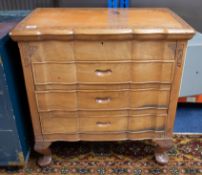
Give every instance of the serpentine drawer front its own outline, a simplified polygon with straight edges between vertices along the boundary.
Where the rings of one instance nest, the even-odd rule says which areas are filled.
[[[45,155],[38,161],[39,165],[44,166],[51,162],[51,152],[49,148],[50,144],[55,141],[76,141],[80,140],[91,141],[133,140],[152,139],[158,144],[155,154],[156,161],[163,164],[168,163],[168,157],[165,153],[172,144],[172,130],[174,122],[178,95],[187,42],[194,34],[194,30],[181,19],[168,9],[109,9],[99,8],[83,9],[75,8],[71,9],[43,8],[37,9],[15,27],[9,35],[17,41],[21,52],[21,57],[35,136],[35,150]]]

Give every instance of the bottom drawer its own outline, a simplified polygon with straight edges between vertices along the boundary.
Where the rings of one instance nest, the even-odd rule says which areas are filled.
[[[128,122],[128,130],[133,131],[131,132],[146,131],[150,130],[157,131],[161,131],[165,129],[165,125],[166,115],[157,116],[153,115],[147,115],[143,116],[135,116],[129,117]]]
[[[41,116],[41,120],[42,130],[43,134],[63,134],[80,133],[113,132],[127,132],[125,131],[134,132],[139,132],[151,130],[152,131],[160,131],[164,130],[167,116],[166,114],[160,115],[152,115],[148,114],[136,115],[128,117],[120,116],[106,117],[108,116],[96,117],[78,117],[73,115],[69,116],[63,116],[63,114],[59,115],[55,115],[51,117],[48,117],[48,115],[42,113]]]
[[[80,132],[112,132],[123,131],[127,130],[127,117],[93,117],[89,118],[85,117],[81,117],[83,118],[80,118]]]
[[[42,129],[43,134],[48,134],[61,133],[65,134],[66,133],[73,133],[78,132],[79,128],[79,118],[75,117],[41,117],[41,121]]]

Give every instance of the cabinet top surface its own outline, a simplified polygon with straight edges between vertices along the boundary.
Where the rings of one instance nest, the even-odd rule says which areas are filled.
[[[118,9],[96,8],[39,8],[35,10],[17,25],[15,28],[10,34],[12,38],[17,40],[29,38],[30,39],[36,38],[40,39],[44,38],[40,36],[66,36],[82,36],[105,35],[117,35],[115,34],[124,35],[147,35],[151,34],[160,35],[166,34],[167,35],[183,35],[185,40],[191,38],[194,33],[194,29],[191,27],[184,21],[170,10],[162,8],[140,8]]]

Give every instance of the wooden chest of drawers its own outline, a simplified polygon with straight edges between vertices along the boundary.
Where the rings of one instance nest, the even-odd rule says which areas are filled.
[[[70,9],[37,9],[17,26],[10,34],[13,39],[17,41],[20,49],[23,68],[35,136],[35,150],[45,155],[38,163],[42,166],[51,162],[50,144],[55,141],[77,141],[81,140],[92,141],[99,141],[153,139],[158,144],[155,155],[156,159],[159,163],[168,163],[168,158],[165,152],[172,144],[172,132],[180,83],[184,60],[187,40],[193,36],[194,30],[177,16],[167,9]]]

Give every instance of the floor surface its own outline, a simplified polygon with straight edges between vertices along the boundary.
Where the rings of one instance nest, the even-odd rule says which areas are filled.
[[[202,104],[195,104],[188,103],[184,104],[179,104],[178,107],[177,112],[174,129],[174,132],[183,133],[202,133]]]

